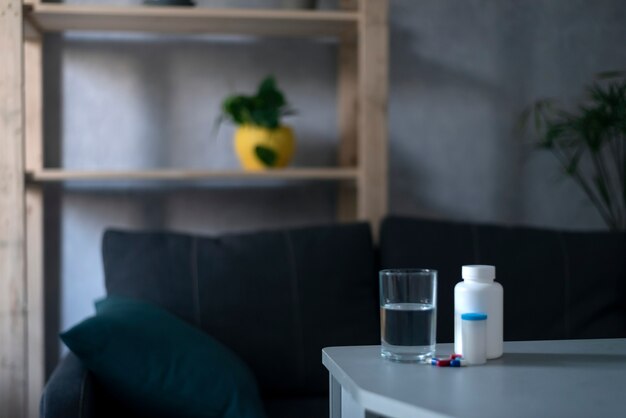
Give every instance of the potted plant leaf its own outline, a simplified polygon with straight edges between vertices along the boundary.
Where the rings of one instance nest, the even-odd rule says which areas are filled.
[[[588,88],[584,99],[573,108],[564,108],[551,99],[538,101],[525,111],[523,117],[526,127],[531,120],[537,144],[540,148],[552,152],[568,176],[577,182],[594,205],[610,229],[615,230],[626,230],[626,73],[621,72],[602,73]]]
[[[262,80],[255,95],[235,95],[227,97],[222,104],[222,114],[218,120],[218,124],[225,118],[231,120],[237,127],[234,137],[234,145],[236,153],[242,165],[245,170],[259,170],[284,167],[289,164],[295,150],[295,138],[292,128],[281,123],[281,118],[294,113],[288,104],[282,92],[278,89],[274,77],[270,76]]]

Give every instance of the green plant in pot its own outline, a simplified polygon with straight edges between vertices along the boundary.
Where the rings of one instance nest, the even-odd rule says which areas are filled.
[[[523,114],[523,121],[527,127],[531,126],[538,146],[553,153],[567,175],[577,182],[594,205],[610,229],[615,230],[626,230],[626,73],[622,72],[602,73],[587,89],[585,98],[572,109],[566,109],[550,99],[537,101]]]
[[[245,170],[260,170],[284,167],[289,164],[295,150],[295,138],[292,128],[281,123],[281,117],[294,113],[290,108],[283,94],[278,88],[274,78],[270,76],[264,79],[260,84],[255,95],[235,95],[227,97],[222,104],[222,114],[218,122],[226,118],[232,121],[237,127],[234,137],[234,145],[236,153],[242,165]]]

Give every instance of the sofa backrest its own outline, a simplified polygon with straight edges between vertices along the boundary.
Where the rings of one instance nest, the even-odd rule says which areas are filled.
[[[256,376],[265,397],[326,394],[328,385],[327,374],[321,363],[321,349],[328,345],[379,344],[378,305],[374,253],[368,224],[350,224],[278,231],[226,235],[219,237],[200,237],[178,233],[106,231],[103,240],[103,255],[107,293],[149,301],[196,325],[230,348],[248,364]]]
[[[327,391],[327,373],[321,364],[320,351],[324,346],[380,344],[377,272],[379,268],[425,267],[439,270],[437,342],[451,342],[453,338],[453,290],[463,264],[494,264],[497,268],[497,279],[505,288],[505,340],[626,337],[626,303],[625,234],[609,232],[562,232],[520,227],[508,227],[390,217],[382,223],[378,257],[373,247],[367,224],[336,225],[267,232],[230,234],[219,237],[201,237],[178,233],[107,231],[102,242],[107,293],[146,300],[162,307],[204,330],[233,350],[252,368],[265,397],[324,395]]]
[[[453,342],[453,288],[460,279],[461,266],[465,264],[492,264],[496,266],[496,279],[504,286],[504,340],[523,340],[626,337],[626,257],[625,234],[612,232],[563,232],[522,227],[510,227],[421,220],[401,217],[390,217],[384,221],[381,228],[380,251],[382,268],[403,267],[422,267],[438,269],[438,315],[437,342]]]

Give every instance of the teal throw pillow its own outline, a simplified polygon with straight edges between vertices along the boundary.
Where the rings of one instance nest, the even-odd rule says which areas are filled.
[[[138,413],[161,417],[202,417],[257,418],[265,416],[254,377],[244,363],[232,352],[209,335],[154,305],[126,298],[110,297],[96,302],[96,315],[85,320],[62,334],[61,339],[95,376],[108,391]]]

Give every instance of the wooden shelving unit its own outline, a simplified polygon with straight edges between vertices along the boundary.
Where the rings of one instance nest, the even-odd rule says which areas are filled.
[[[44,239],[43,234],[43,188],[46,184],[67,182],[186,181],[239,180],[257,182],[280,180],[292,181],[334,181],[339,184],[338,217],[342,220],[358,219],[370,221],[376,234],[378,223],[387,211],[387,132],[388,0],[339,0],[341,9],[334,11],[265,10],[158,7],[119,7],[42,3],[38,0],[0,0],[0,361],[0,415],[21,418],[37,416],[39,400],[44,381],[43,274]],[[43,167],[43,140],[42,46],[45,33],[68,31],[152,32],[176,34],[209,34],[335,38],[339,45],[337,93],[339,129],[338,167],[329,168],[301,167],[259,172],[163,169],[135,171],[83,171]]]

